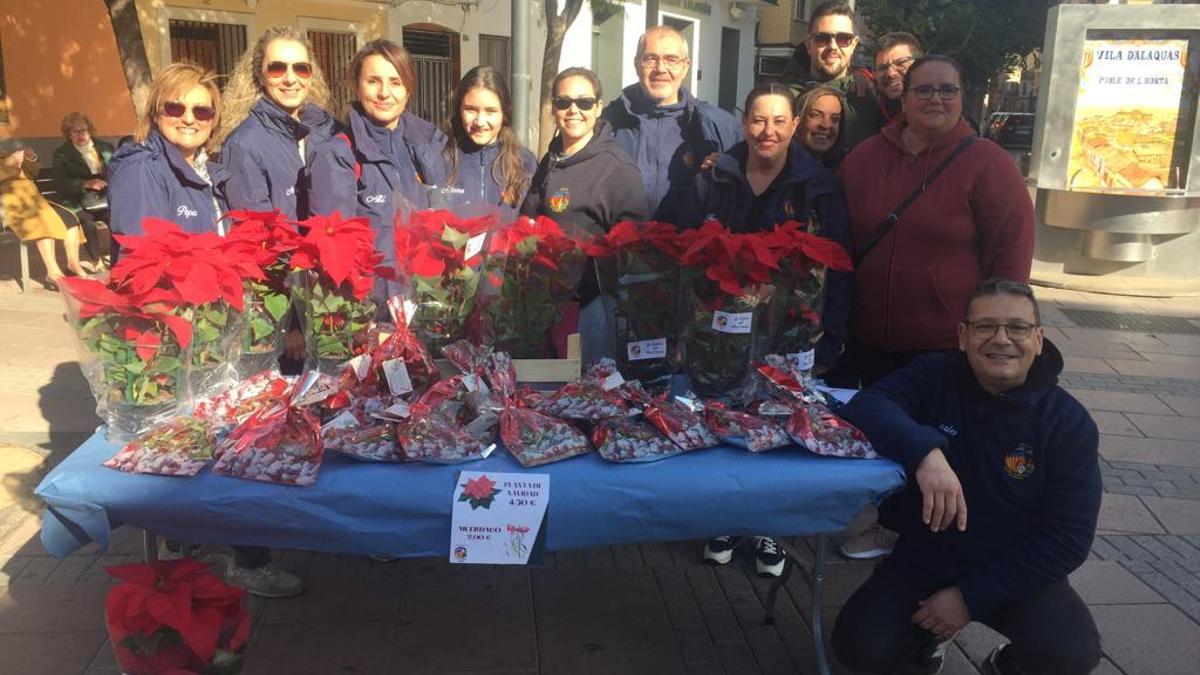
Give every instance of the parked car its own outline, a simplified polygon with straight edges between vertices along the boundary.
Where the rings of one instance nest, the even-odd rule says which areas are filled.
[[[984,135],[1007,149],[1027,151],[1031,150],[1035,124],[1035,115],[1031,113],[1005,112],[997,112],[990,116]]]

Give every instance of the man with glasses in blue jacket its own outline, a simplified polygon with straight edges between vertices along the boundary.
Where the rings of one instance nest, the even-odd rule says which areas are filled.
[[[980,671],[985,675],[1084,675],[1097,666],[1100,656],[1098,630],[1088,609],[1067,578],[1087,558],[1095,532],[1101,497],[1097,426],[1082,405],[1056,383],[1063,366],[1061,354],[1045,337],[1032,289],[1023,283],[995,278],[983,282],[973,293],[958,329],[960,354],[941,353],[922,356],[859,393],[839,414],[865,432],[879,453],[904,464],[910,479],[896,499],[895,524],[901,535],[894,551],[847,601],[836,621],[831,641],[841,665],[862,673],[939,673],[946,645],[970,621],[985,623],[1011,641],[989,654]]]

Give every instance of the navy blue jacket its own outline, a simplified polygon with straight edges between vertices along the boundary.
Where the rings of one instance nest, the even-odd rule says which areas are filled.
[[[521,214],[532,217],[545,215],[562,224],[569,224],[594,235],[606,232],[615,224],[624,220],[645,221],[648,214],[648,202],[638,169],[629,156],[616,142],[606,121],[601,119],[596,122],[593,136],[584,147],[569,157],[561,158],[561,137],[557,136],[551,141],[547,154],[540,162],[529,191],[521,207]]]
[[[741,126],[731,113],[696,98],[685,88],[680,89],[680,102],[672,106],[657,107],[644,93],[639,83],[625,87],[621,96],[607,105],[601,115],[612,126],[617,142],[633,159],[641,172],[650,204],[652,218],[662,222],[677,223],[678,207],[687,196],[700,164],[709,154],[727,152],[744,137]]]
[[[220,164],[211,161],[206,164],[212,185],[202,179],[186,161],[177,148],[166,140],[156,129],[143,142],[127,144],[116,151],[109,166],[110,225],[116,234],[139,235],[143,233],[142,220],[148,217],[160,218],[179,224],[185,231],[196,233],[215,231],[217,218],[228,208],[224,192],[231,177]]]
[[[769,230],[775,225],[791,220],[820,224],[814,233],[838,242],[852,256],[853,246],[841,181],[795,143],[790,146],[787,166],[767,195],[769,203],[760,205],[758,222],[746,222],[755,207],[756,196],[746,178],[744,167],[748,156],[748,144],[743,141],[718,158],[712,169],[696,176],[691,194],[680,206],[680,228],[694,228],[708,218],[715,218],[732,231],[748,232]],[[836,361],[845,342],[853,294],[853,272],[830,271],[827,275],[825,299],[821,314],[824,333],[816,348],[815,362],[830,368]]]
[[[1080,403],[1056,384],[1063,362],[1059,351],[1047,340],[1042,355],[1036,358],[1023,386],[998,395],[988,394],[979,384],[964,354],[924,355],[856,396],[838,413],[865,432],[880,453],[904,464],[910,479],[899,497],[896,512],[900,537],[895,550],[886,563],[961,590],[972,619],[979,620],[1066,577],[1087,558],[1095,530],[1101,497],[1097,426]],[[934,448],[941,448],[962,485],[968,511],[967,530],[960,533],[955,525],[936,534],[921,522],[922,497],[913,476],[922,459]]]
[[[441,185],[445,179],[445,168],[441,152],[447,137],[430,123],[410,113],[402,114],[395,129],[389,130],[373,124],[355,103],[349,114],[349,131],[325,141],[313,159],[309,173],[312,213],[327,215],[336,211],[345,216],[367,216],[375,230],[377,250],[384,254],[384,264],[394,263],[393,223],[397,208],[396,197],[401,195],[413,208],[424,209],[429,205],[424,185]]]
[[[503,188],[498,182],[493,168],[501,148],[497,142],[487,146],[478,146],[470,142],[467,146],[458,145],[458,175],[447,181],[450,186],[462,190],[462,195],[456,195],[456,199],[459,203],[489,209],[494,207],[499,209],[501,223],[511,222],[518,214],[519,207],[528,189],[517,196],[516,205],[509,205],[502,201]],[[537,168],[537,161],[533,154],[525,148],[519,148],[525,174],[531,179]]]
[[[250,114],[225,140],[221,150],[221,162],[232,175],[227,193],[231,208],[267,211],[278,209],[290,219],[304,219],[310,215],[305,167],[311,164],[321,143],[339,131],[339,126],[329,114],[318,106],[306,104],[301,111],[299,122],[267,97],[263,97],[251,110]],[[302,160],[299,150],[299,141],[305,138],[305,154]]]

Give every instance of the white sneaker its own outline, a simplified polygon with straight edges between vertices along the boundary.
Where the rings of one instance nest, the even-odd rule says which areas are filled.
[[[840,548],[841,555],[856,560],[869,560],[889,555],[893,550],[899,535],[877,523],[875,523],[857,535],[843,542]]]
[[[704,560],[710,564],[717,565],[723,565],[729,563],[732,558],[733,552],[742,537],[730,536],[720,536],[710,540],[706,545],[703,556]]]
[[[765,536],[756,537],[755,546],[755,555],[756,571],[760,576],[773,577],[779,577],[782,573],[785,565],[786,557],[782,549],[773,538]]]
[[[283,598],[292,597],[303,593],[305,586],[303,579],[272,562],[257,568],[244,568],[237,565],[235,560],[230,560],[226,568],[224,579],[226,583],[243,589],[253,595],[266,598]]]

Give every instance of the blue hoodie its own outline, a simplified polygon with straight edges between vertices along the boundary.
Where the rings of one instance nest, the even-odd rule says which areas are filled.
[[[503,188],[497,181],[494,166],[500,151],[499,142],[484,146],[479,146],[469,141],[458,146],[458,175],[451,181],[448,177],[447,184],[464,191],[462,195],[456,195],[456,202],[471,205],[474,210],[495,208],[499,208],[500,220],[503,224],[514,220],[518,214],[519,207],[528,189],[517,196],[515,206],[504,203],[501,198]],[[527,178],[531,179],[537,168],[537,161],[533,154],[525,148],[520,148],[520,155]]]
[[[677,223],[678,207],[687,196],[700,164],[709,154],[727,152],[744,137],[741,126],[732,114],[708,103],[695,99],[686,88],[680,88],[680,103],[668,106],[658,106],[645,95],[639,83],[625,87],[620,97],[607,105],[601,115],[612,127],[617,142],[634,160],[642,174],[645,189],[650,200],[651,216],[661,222]]]
[[[309,170],[311,208],[313,213],[325,215],[338,211],[344,216],[367,216],[375,230],[377,250],[384,254],[384,264],[394,263],[393,222],[397,209],[396,196],[400,195],[415,208],[428,208],[424,185],[442,185],[446,176],[441,152],[447,137],[430,123],[410,113],[402,114],[395,129],[390,130],[372,123],[356,103],[349,112],[349,135],[340,134],[326,141],[316,154]]]
[[[972,619],[984,620],[995,612],[1064,578],[1087,558],[1096,526],[1101,497],[1097,426],[1082,405],[1056,384],[1063,362],[1059,351],[1047,340],[1042,355],[1036,357],[1023,386],[994,396],[979,385],[964,354],[925,355],[856,395],[838,414],[864,431],[878,452],[905,465],[910,479],[898,497],[895,512],[900,537],[893,553],[884,564],[960,588]],[[922,495],[913,475],[931,449],[941,447],[962,486],[968,510],[967,531],[961,532],[954,526],[935,534],[921,522]]]
[[[290,219],[303,219],[311,215],[308,203],[308,190],[305,178],[305,167],[312,163],[319,145],[338,132],[339,126],[329,114],[318,106],[307,104],[302,108],[299,121],[294,118],[267,97],[263,97],[252,109],[249,115],[226,139],[221,150],[221,162],[232,175],[227,193],[231,208],[264,211],[278,209]],[[299,145],[300,139],[305,139],[304,158],[300,156]]]
[[[205,164],[212,184],[204,180],[184,158],[177,148],[165,139],[157,130],[153,130],[143,142],[126,144],[116,151],[109,166],[109,192],[111,227],[115,234],[143,235],[142,220],[148,217],[160,218],[179,224],[186,232],[199,233],[215,231],[218,217],[228,208],[224,193],[231,177],[220,164],[211,161]],[[113,261],[119,254],[114,245]]]
[[[748,155],[748,145],[743,140],[729,152],[719,157],[711,170],[696,176],[692,192],[680,208],[679,227],[684,228],[698,227],[705,219],[715,218],[731,230],[737,232],[769,231],[775,225],[791,220],[820,224],[814,233],[836,241],[852,256],[853,246],[841,181],[826,169],[797,144],[791,144],[786,167],[766,194],[767,202],[762,204],[747,181],[744,168]],[[824,333],[816,348],[815,362],[832,368],[845,342],[853,294],[853,273],[830,271],[827,276],[825,300],[821,314]],[[746,221],[756,217],[756,223]]]

